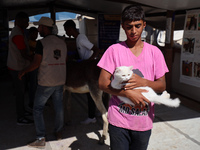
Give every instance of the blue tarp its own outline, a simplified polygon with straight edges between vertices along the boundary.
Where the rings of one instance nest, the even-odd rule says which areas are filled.
[[[63,20],[72,19],[76,18],[76,15],[78,14],[67,12],[57,12],[56,15],[56,20]],[[30,22],[34,22],[39,21],[39,20],[42,16],[49,17],[50,17],[50,13],[43,13],[45,14],[41,14],[29,17]]]

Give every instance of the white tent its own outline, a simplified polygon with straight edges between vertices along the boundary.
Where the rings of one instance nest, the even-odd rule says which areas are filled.
[[[200,8],[200,1],[198,0],[141,0],[19,0],[0,0],[0,8],[8,10],[8,14],[9,20],[14,19],[15,14],[19,11],[25,11],[31,16],[44,13],[51,12],[61,12],[63,11],[77,13],[90,16],[95,16],[99,13],[116,14],[120,14],[123,9],[128,5],[135,4],[141,4],[145,11],[147,23],[152,26],[161,29],[165,29],[166,23],[166,19],[167,11],[173,11],[175,15],[175,19],[176,23],[175,25],[175,29],[183,29],[184,21],[186,10]]]

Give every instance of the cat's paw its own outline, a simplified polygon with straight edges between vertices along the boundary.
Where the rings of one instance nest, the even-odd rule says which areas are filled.
[[[173,103],[174,107],[179,107],[180,106],[180,102],[181,102],[179,98],[177,98],[173,100]]]
[[[161,97],[166,98],[170,98],[170,94],[166,91],[164,91],[161,96]]]

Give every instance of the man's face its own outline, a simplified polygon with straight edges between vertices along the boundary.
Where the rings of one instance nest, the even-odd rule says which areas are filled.
[[[124,21],[126,22],[122,23],[122,27],[124,30],[126,34],[128,40],[135,42],[141,38],[141,36],[142,32],[146,25],[146,22],[142,21],[144,20],[141,20],[137,21]]]
[[[71,29],[68,27],[64,27],[66,35],[70,37],[71,35],[72,37],[71,33]]]
[[[41,37],[44,37],[45,36],[44,31],[44,26],[43,25],[39,25],[38,28],[39,33]]]
[[[38,31],[34,31],[30,36],[30,39],[35,40],[37,39],[38,35]]]
[[[29,25],[29,18],[22,18],[17,20],[16,19],[16,24],[23,29],[26,29]]]
[[[24,28],[26,29],[29,25],[29,18],[25,19],[24,20]]]

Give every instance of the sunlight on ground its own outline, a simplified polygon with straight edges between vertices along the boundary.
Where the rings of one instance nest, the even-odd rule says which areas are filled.
[[[83,147],[86,147],[82,144],[86,145],[92,149],[93,149],[92,147],[102,147],[102,145],[98,145],[98,139],[99,141],[98,135],[93,132],[91,132],[84,135],[88,138],[82,137],[83,141],[80,140],[82,139],[77,139],[77,137],[76,136],[64,139],[57,141],[47,141],[44,149],[40,148],[34,148],[26,146],[14,148],[9,150],[40,150],[38,149],[47,150],[70,150],[74,149],[78,150],[82,150],[82,146]],[[105,141],[105,145],[109,146],[109,139],[108,137]],[[102,134],[102,130],[98,130],[99,134]],[[85,150],[87,149],[85,148],[83,148]],[[95,148],[97,149],[99,148]],[[86,139],[88,140],[85,140]],[[92,143],[89,143],[90,142]],[[78,147],[80,148],[77,148]]]

